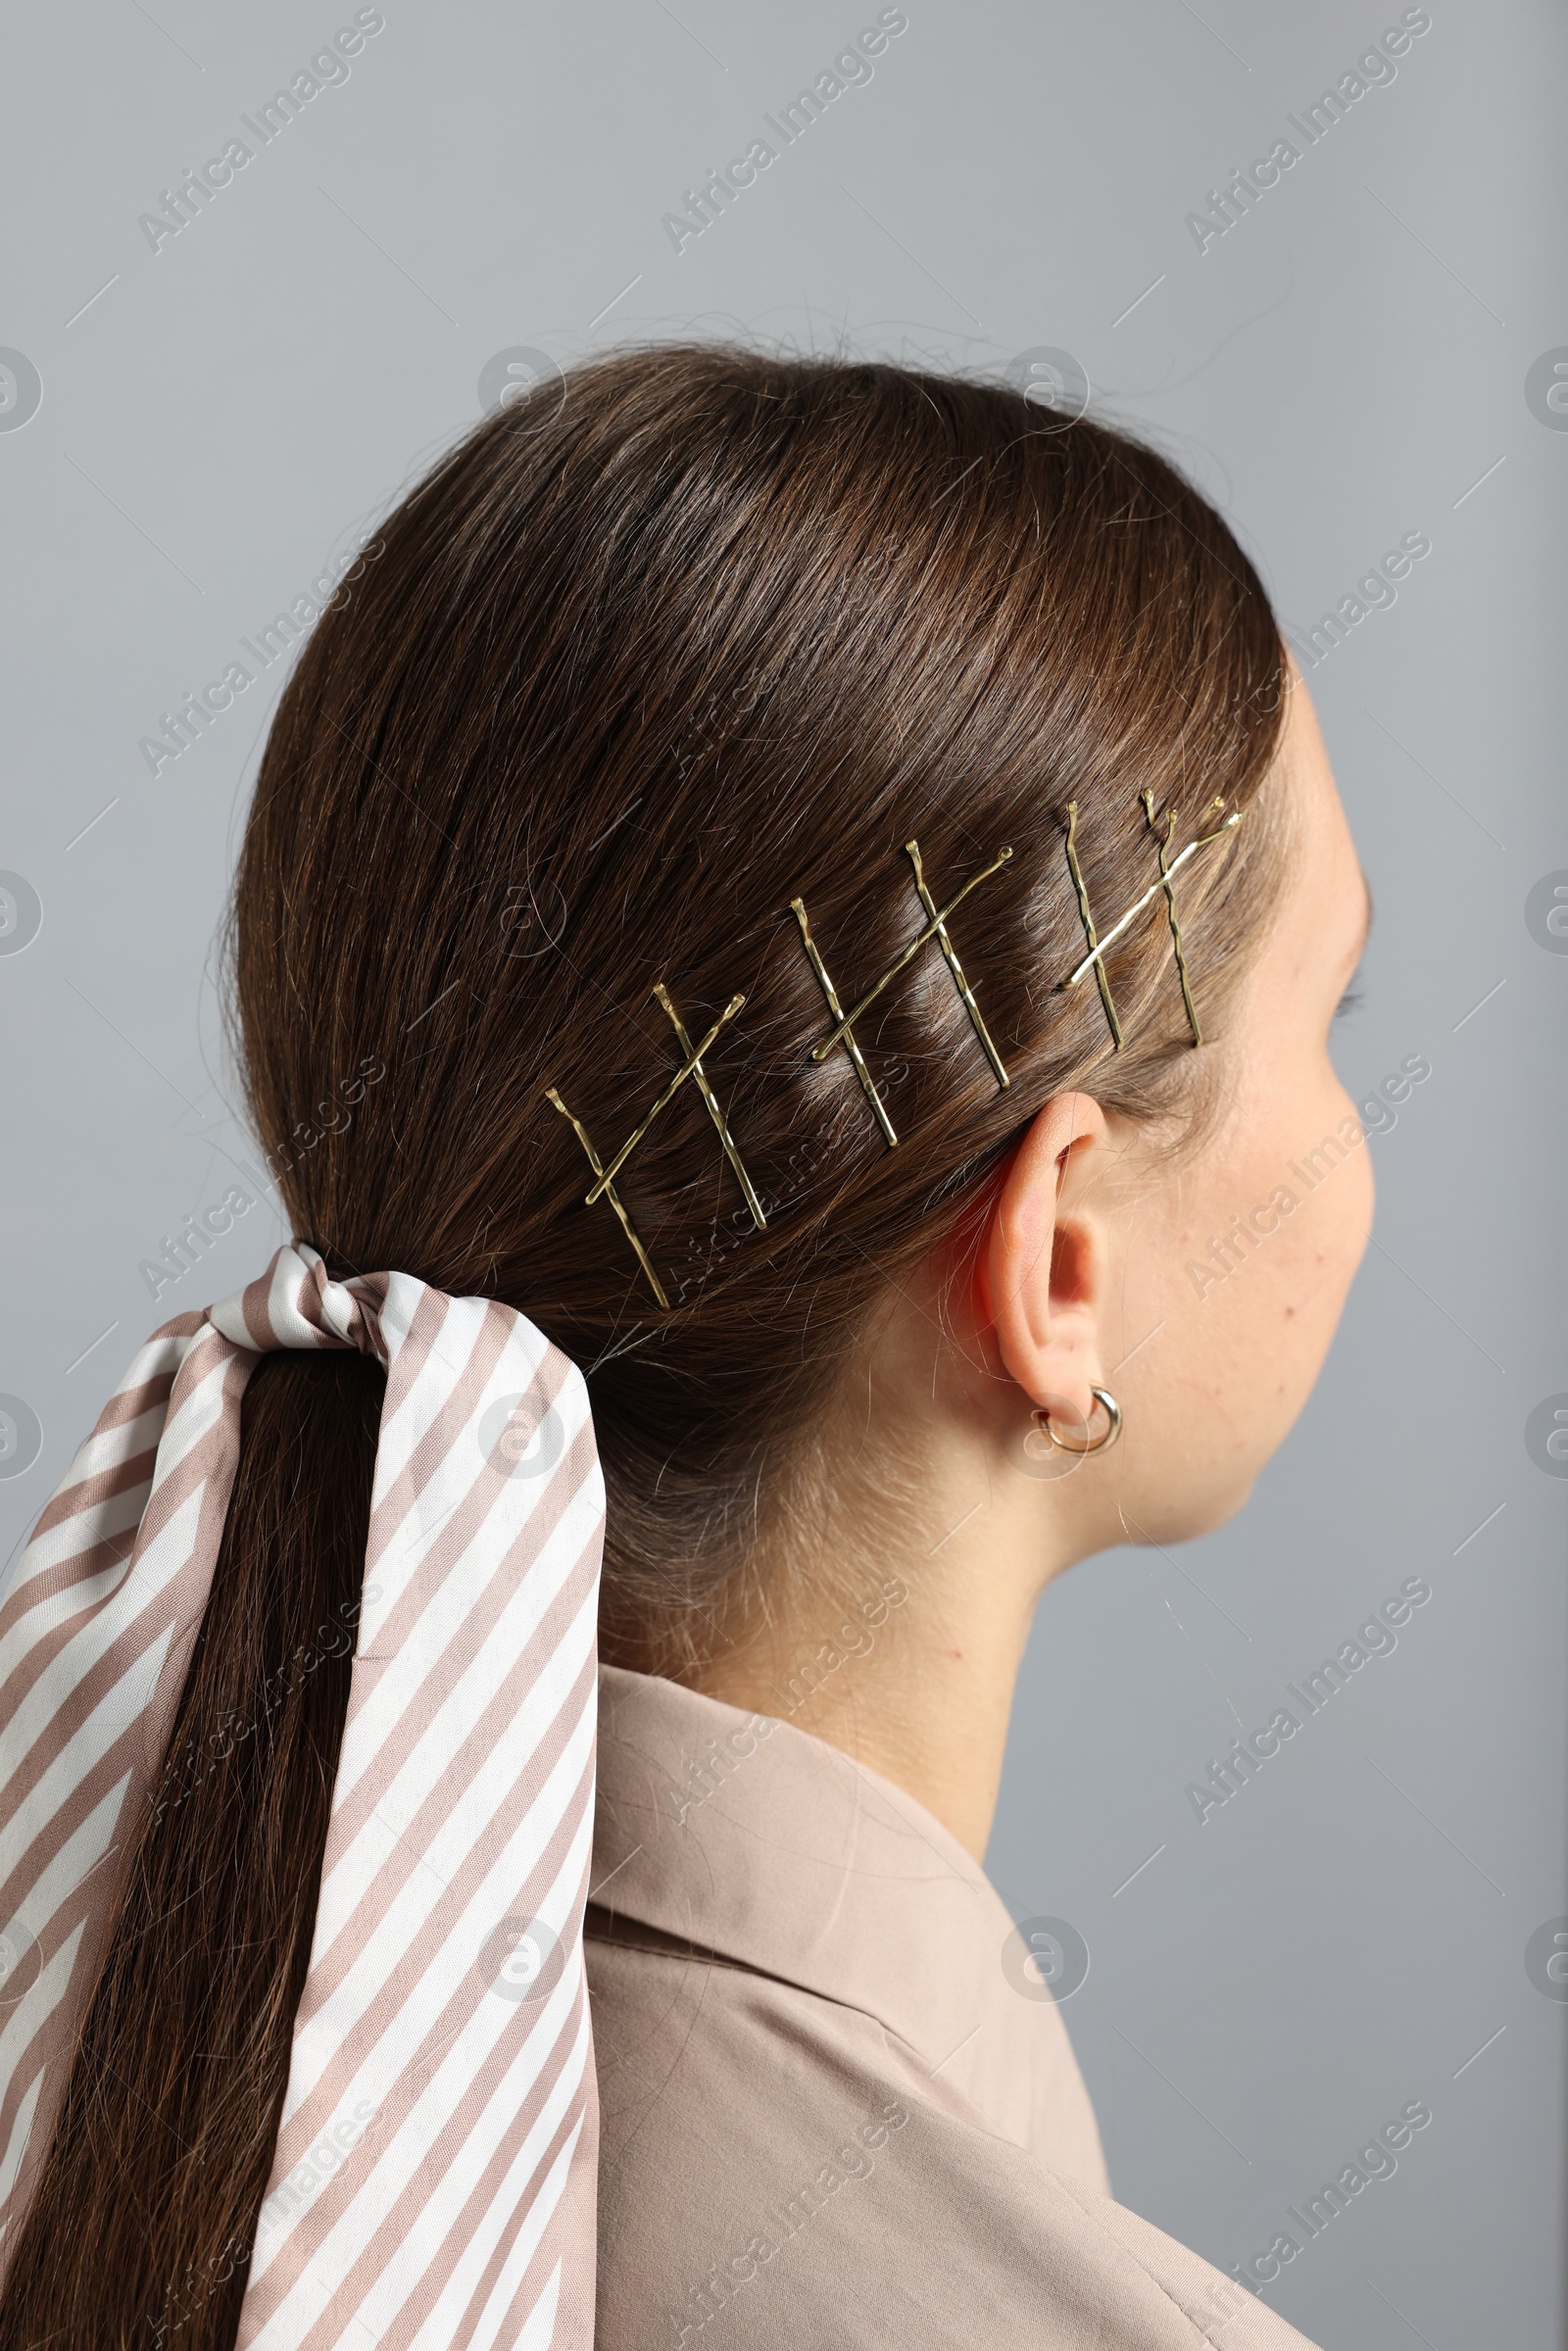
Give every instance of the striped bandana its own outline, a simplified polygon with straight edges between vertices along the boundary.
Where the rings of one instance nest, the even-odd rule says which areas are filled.
[[[354,1347],[387,1367],[358,1639],[313,1940],[272,2169],[252,2246],[238,2340],[244,2351],[357,2351],[371,2343],[422,2351],[589,2351],[593,2332],[598,2115],[580,1937],[593,1828],[597,1599],[604,1494],[585,1384],[524,1315],[491,1298],[454,1298],[397,1272],[332,1282],[316,1249],[296,1241],[238,1295],[168,1322],[143,1346],[42,1516],[0,1607],[0,2262],[15,2239],[54,2126],[77,2030],[106,1945],[117,1869],[160,1774],[214,1571],[239,1452],[241,1391],[264,1350]]]

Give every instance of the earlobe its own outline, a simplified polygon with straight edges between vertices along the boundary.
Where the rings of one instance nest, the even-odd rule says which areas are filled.
[[[1092,1097],[1075,1093],[1053,1098],[1034,1119],[1007,1168],[990,1219],[982,1257],[986,1301],[1003,1369],[1035,1404],[1049,1405],[1086,1424],[1093,1409],[1092,1388],[1102,1379],[1099,1338],[1104,1251],[1097,1218],[1082,1197],[1084,1164],[1106,1138],[1106,1117]]]

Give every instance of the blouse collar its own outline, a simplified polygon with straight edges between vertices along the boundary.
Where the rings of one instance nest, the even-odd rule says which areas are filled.
[[[873,2018],[912,2054],[923,2074],[978,2110],[996,2131],[1102,2189],[1105,2179],[1093,2117],[1056,2005],[1048,1997],[1021,1995],[1003,1968],[1013,1921],[979,1864],[928,1810],[881,1775],[780,1718],[750,1714],[662,1679],[602,1667],[595,1846],[590,1899],[620,1938],[639,1925],[715,1958],[769,1976]]]

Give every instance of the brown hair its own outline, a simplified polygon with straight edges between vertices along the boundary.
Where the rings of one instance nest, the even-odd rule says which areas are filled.
[[[519,1306],[586,1372],[610,1498],[601,1637],[612,1658],[688,1673],[809,1478],[812,1432],[877,1298],[957,1225],[1046,1100],[1088,1077],[1102,1102],[1143,1119],[1201,1106],[1201,1089],[1158,904],[1107,957],[1127,1049],[1113,1055],[1095,987],[1059,988],[1084,951],[1061,816],[1075,799],[1084,879],[1103,928],[1155,870],[1139,792],[1177,808],[1185,841],[1214,794],[1249,808],[1278,748],[1285,657],[1260,582],[1224,522],[1158,454],[1094,420],[1065,422],[1007,389],[896,368],[698,347],[617,354],[495,415],[441,463],[385,525],[379,559],[317,626],[272,725],[242,850],[230,945],[247,1093],[293,1225],[342,1272],[390,1268]],[[354,1607],[363,1566],[379,1373],[355,1356],[272,1354],[246,1391],[240,1469],[208,1617],[46,2165],[0,2301],[4,2344],[128,2342],[142,2324],[198,2346],[230,2346],[283,2094],[347,1693],[346,1661],[292,1680],[263,1721],[258,1693],[332,1612]],[[846,1053],[808,1058],[828,1018],[790,906],[799,896],[846,1004],[880,977],[923,920],[902,843],[915,836],[939,903],[1007,845],[1014,855],[954,916],[955,942],[1012,1083],[1001,1091],[936,949],[917,955],[857,1031],[901,1140],[887,1150]],[[1217,1033],[1278,886],[1277,825],[1266,804],[1183,877],[1184,937],[1206,1030]],[[556,1085],[608,1160],[680,1063],[652,983],[664,981],[694,1039],[745,993],[704,1062],[768,1220],[757,1234],[700,1097],[682,1086],[616,1181],[672,1304],[662,1311],[566,1122],[544,1097]],[[196,1776],[188,1760],[227,1709],[248,1710],[259,1732]]]

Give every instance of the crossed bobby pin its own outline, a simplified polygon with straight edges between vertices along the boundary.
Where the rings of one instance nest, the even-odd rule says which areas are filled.
[[[855,1033],[856,1024],[931,940],[937,940],[1000,1090],[1011,1083],[973,995],[946,923],[965,898],[1012,858],[1011,847],[1004,847],[940,908],[927,887],[918,843],[912,839],[904,844],[926,921],[923,926],[854,1007],[846,1013],[811,932],[803,899],[791,900],[803,945],[835,1025],[809,1052],[816,1064],[843,1046],[889,1149],[899,1140]],[[766,1229],[766,1217],[703,1065],[703,1057],[747,1001],[736,993],[695,1047],[665,985],[659,981],[651,991],[670,1021],[684,1058],[641,1121],[606,1166],[589,1134],[553,1085],[546,1096],[574,1128],[594,1174],[584,1204],[610,1201],[662,1309],[670,1309],[670,1300],[615,1187],[615,1177],[685,1081],[695,1082],[759,1232]],[[1152,790],[1140,793],[1147,827],[1156,840],[1158,876],[1102,938],[1097,932],[1077,848],[1077,801],[1065,804],[1065,851],[1088,953],[1061,985],[1075,989],[1093,970],[1114,1050],[1123,1051],[1124,1037],[1104,967],[1105,955],[1157,895],[1163,896],[1183,1003],[1195,1048],[1203,1040],[1192,992],[1173,888],[1175,874],[1198,851],[1228,836],[1241,821],[1242,811],[1232,811],[1214,829],[1200,833],[1172,858],[1170,849],[1177,821],[1174,809],[1166,809],[1162,824],[1155,819]],[[1204,822],[1225,805],[1219,797],[1204,810]]]

